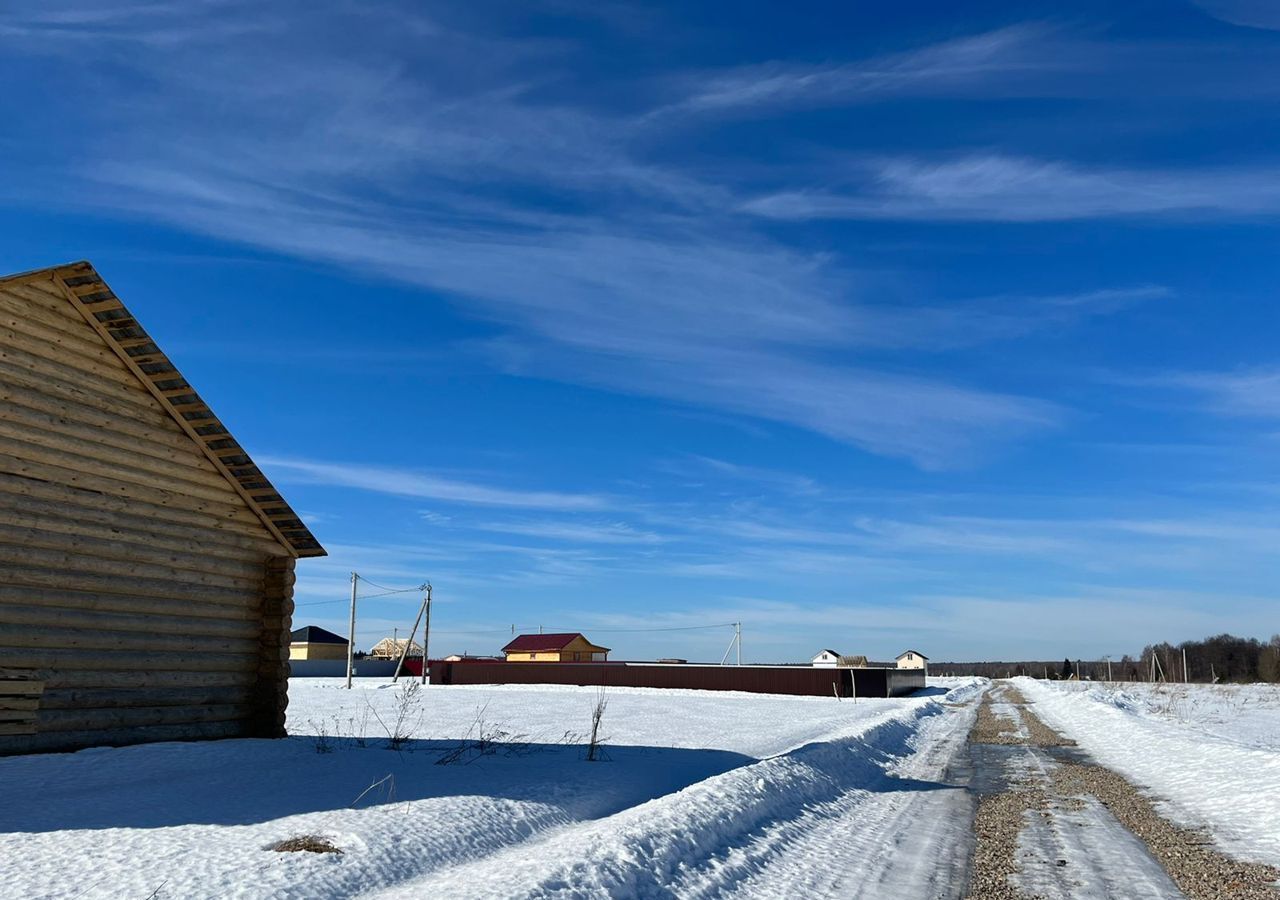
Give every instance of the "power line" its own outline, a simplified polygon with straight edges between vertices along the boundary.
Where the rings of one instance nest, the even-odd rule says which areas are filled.
[[[637,633],[660,632],[683,631],[713,629],[729,627],[734,627],[737,623],[730,622],[704,625],[680,626],[648,628],[602,628],[590,627],[591,633]],[[503,629],[505,633],[511,629]]]

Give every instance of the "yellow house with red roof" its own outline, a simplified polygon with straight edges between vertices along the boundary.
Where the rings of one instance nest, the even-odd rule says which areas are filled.
[[[516,637],[502,649],[507,662],[605,662],[610,649],[593,644],[580,633],[555,633],[551,634],[523,634]]]

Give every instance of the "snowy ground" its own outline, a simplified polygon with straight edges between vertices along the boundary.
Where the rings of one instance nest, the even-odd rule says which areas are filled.
[[[434,889],[462,896],[779,896],[801,889],[814,896],[931,896],[940,885],[962,884],[971,801],[965,792],[942,783],[943,770],[969,731],[979,682],[931,679],[930,696],[880,701],[611,688],[602,732],[607,739],[607,761],[587,762],[581,745],[598,692],[564,687],[428,687],[407,701],[401,688],[365,681],[348,693],[335,681],[299,678],[291,685],[290,740],[168,744],[0,759],[0,894],[26,898],[419,897]],[[343,854],[273,853],[267,845],[302,834],[322,834]],[[385,747],[400,717],[413,736],[397,751]],[[890,852],[910,840],[912,853]]]
[[[1280,866],[1280,730],[1280,689],[1274,686],[1134,685],[1046,682],[1020,678],[1012,681],[1049,725],[1071,736],[1095,761],[1122,774],[1161,800],[1157,807],[1172,820],[1184,825],[1209,827],[1217,844],[1227,853],[1243,859]]]

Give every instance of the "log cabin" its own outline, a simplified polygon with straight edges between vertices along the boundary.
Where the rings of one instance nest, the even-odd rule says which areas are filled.
[[[169,740],[284,736],[295,560],[326,553],[313,535],[88,262],[76,263],[0,278],[0,755]]]

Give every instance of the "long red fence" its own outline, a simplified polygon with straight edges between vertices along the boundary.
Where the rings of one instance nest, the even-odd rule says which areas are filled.
[[[614,686],[733,691],[795,695],[857,697],[888,697],[904,695],[925,687],[924,671],[877,668],[824,668],[804,666],[754,666],[624,663],[541,663],[433,660],[429,662],[431,683],[435,685],[524,684],[556,684],[590,686]]]

